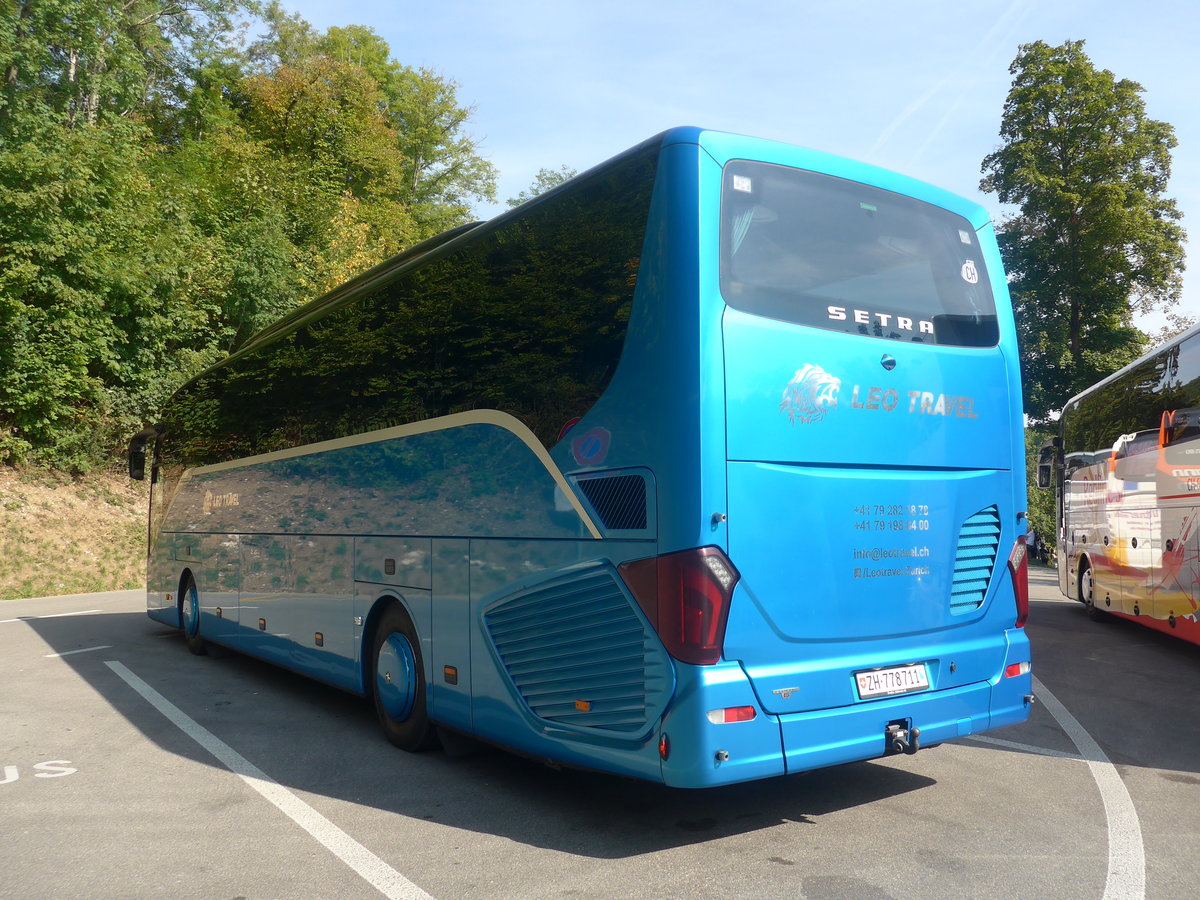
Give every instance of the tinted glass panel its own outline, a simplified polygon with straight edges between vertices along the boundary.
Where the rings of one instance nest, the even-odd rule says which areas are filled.
[[[1098,460],[1136,455],[1149,445],[1156,450],[1163,411],[1186,404],[1179,402],[1177,371],[1178,347],[1141,364],[1120,378],[1091,392],[1065,409],[1062,420],[1065,460],[1068,472],[1082,465],[1089,465]]]
[[[1062,423],[1067,506],[1087,512],[1103,508],[1102,503],[1138,502],[1137,490],[1154,492],[1160,500],[1171,501],[1194,497],[1200,490],[1200,339],[1194,337],[1154,355],[1111,382],[1101,385],[1064,409]]]
[[[308,317],[304,323],[204,374],[175,397],[164,418],[167,434],[164,464],[202,465],[308,444],[478,408],[500,409],[522,419],[547,446],[554,443],[563,424],[589,410],[607,385],[619,361],[629,319],[655,173],[656,150],[630,156],[535,205],[498,228],[487,229],[452,250],[438,250]]]
[[[943,209],[894,193],[818,173],[746,161],[733,161],[724,169],[721,287],[727,304],[751,313],[827,329],[899,340],[965,346],[994,346],[998,339],[996,312],[977,235],[968,221]]]

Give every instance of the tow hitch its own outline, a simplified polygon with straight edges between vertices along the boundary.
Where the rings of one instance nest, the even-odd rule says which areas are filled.
[[[912,727],[910,720],[900,720],[888,724],[885,730],[886,748],[886,755],[905,754],[914,755],[920,748],[920,729]]]

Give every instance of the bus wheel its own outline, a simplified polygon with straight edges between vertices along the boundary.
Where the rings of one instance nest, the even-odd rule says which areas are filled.
[[[1087,614],[1093,621],[1105,621],[1109,619],[1108,614],[1096,607],[1094,600],[1094,583],[1092,571],[1090,566],[1085,565],[1080,573],[1079,584],[1080,599],[1084,604]]]
[[[400,748],[411,751],[421,751],[433,746],[436,741],[436,732],[426,713],[426,689],[418,636],[406,612],[397,602],[385,610],[375,634],[373,650],[372,690],[377,717],[388,740]]]
[[[206,642],[200,634],[200,607],[197,589],[192,575],[188,575],[182,587],[179,597],[179,612],[181,628],[184,634],[186,644],[190,652],[197,655],[203,655],[206,651]]]

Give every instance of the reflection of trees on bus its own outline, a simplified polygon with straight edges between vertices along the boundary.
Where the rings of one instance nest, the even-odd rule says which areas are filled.
[[[627,328],[654,173],[654,155],[644,153],[575,186],[553,203],[532,206],[528,213],[457,249],[409,270],[402,265],[372,272],[292,318],[292,329],[276,329],[181,391],[171,427],[190,466],[298,446],[477,408],[498,409],[518,415],[546,445],[552,445],[565,422],[586,412],[603,391],[617,364]]]

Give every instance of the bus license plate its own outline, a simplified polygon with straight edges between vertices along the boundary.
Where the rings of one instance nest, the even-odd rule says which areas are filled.
[[[929,685],[926,667],[923,663],[860,672],[855,674],[860,700],[906,693],[928,689]]]

